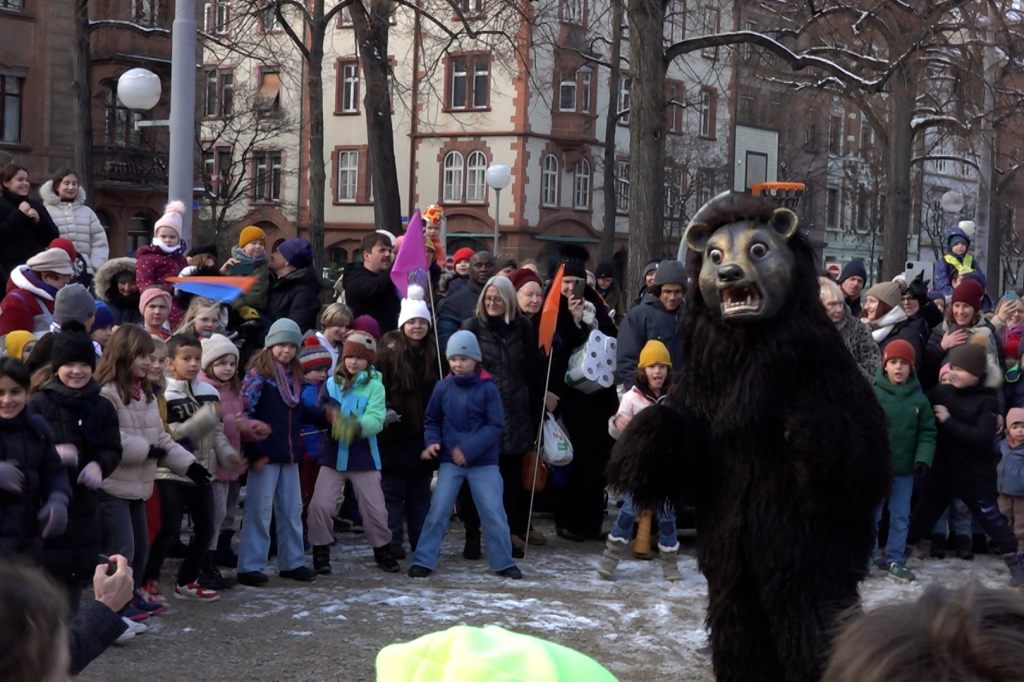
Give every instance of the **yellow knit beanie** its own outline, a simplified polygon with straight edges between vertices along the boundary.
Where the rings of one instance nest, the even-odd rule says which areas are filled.
[[[655,365],[663,365],[671,367],[672,363],[668,349],[661,341],[655,340],[649,340],[642,349],[637,367],[643,369]]]
[[[243,247],[247,244],[256,241],[265,241],[265,231],[255,225],[251,225],[244,228],[240,231],[238,243],[239,247]]]
[[[24,330],[14,330],[7,334],[5,338],[5,346],[8,356],[19,361],[24,361],[23,355],[23,351],[26,345],[36,340],[35,334]]]

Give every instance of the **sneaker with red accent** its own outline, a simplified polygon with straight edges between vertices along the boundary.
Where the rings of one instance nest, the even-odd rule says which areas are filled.
[[[153,604],[157,604],[166,606],[169,603],[167,598],[162,592],[158,583],[154,580],[149,580],[141,587],[139,591],[145,600]]]
[[[134,608],[143,611],[148,612],[152,615],[158,615],[166,609],[166,606],[148,601],[143,597],[140,589],[133,597],[129,604]]]
[[[204,588],[196,582],[192,582],[185,585],[176,585],[174,593],[175,598],[203,602],[213,602],[220,599],[220,593],[216,591]]]

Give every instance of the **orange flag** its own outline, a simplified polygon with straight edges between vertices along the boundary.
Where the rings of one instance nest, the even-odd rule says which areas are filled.
[[[564,263],[559,268],[552,282],[542,310],[539,328],[539,347],[544,349],[546,354],[550,355],[560,306],[562,282],[564,271]]]

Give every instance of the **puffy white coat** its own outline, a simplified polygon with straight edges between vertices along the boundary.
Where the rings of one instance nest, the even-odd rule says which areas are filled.
[[[79,254],[85,259],[89,271],[92,275],[109,258],[109,247],[106,233],[95,212],[85,204],[86,194],[84,188],[79,187],[78,194],[73,202],[62,202],[52,186],[52,180],[48,180],[40,188],[40,195],[47,210],[59,230],[61,236],[71,240]]]
[[[122,447],[122,460],[110,476],[103,480],[101,489],[112,496],[130,500],[148,499],[152,494],[158,461],[148,457],[151,444],[165,450],[167,454],[159,460],[159,464],[182,476],[195,460],[194,456],[172,439],[165,429],[157,401],[135,400],[126,405],[112,382],[102,386],[101,394],[113,403],[118,416]]]

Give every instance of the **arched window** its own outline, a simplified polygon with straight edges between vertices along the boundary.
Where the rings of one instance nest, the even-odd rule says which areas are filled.
[[[554,207],[558,205],[558,183],[559,165],[557,157],[553,154],[549,154],[544,158],[542,172],[542,206]]]
[[[486,158],[483,152],[479,151],[474,151],[468,155],[467,164],[467,174],[466,197],[466,202],[484,202],[486,198],[486,187],[485,176],[487,164]]]
[[[574,175],[574,208],[581,209],[585,209],[589,208],[591,173],[590,163],[585,159],[581,159],[577,164]]]
[[[458,151],[451,151],[445,157],[443,163],[443,201],[447,203],[461,203],[463,195],[463,173],[464,165],[463,156]]]

